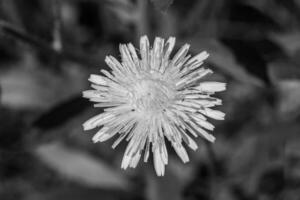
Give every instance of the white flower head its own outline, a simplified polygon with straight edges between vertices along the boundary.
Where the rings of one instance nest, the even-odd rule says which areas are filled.
[[[158,176],[163,176],[165,172],[165,167],[168,163],[168,155],[165,142],[166,139],[171,143],[175,151],[184,163],[190,161],[183,143],[195,151],[199,147],[191,137],[201,136],[214,143],[215,137],[206,131],[215,129],[213,125],[207,121],[207,117],[223,121],[225,113],[210,108],[222,104],[222,100],[210,96],[216,92],[220,92],[226,90],[226,84],[219,82],[203,82],[202,78],[213,71],[201,67],[204,60],[209,56],[207,52],[202,52],[193,57],[188,54],[189,44],[182,46],[174,56],[170,58],[171,52],[175,44],[175,38],[171,37],[166,41],[159,37],[155,37],[154,46],[150,47],[147,35],[140,38],[140,56],[131,43],[120,45],[121,62],[111,56],[107,56],[105,60],[111,71],[101,70],[104,75],[91,75],[89,80],[93,89],[82,92],[84,97],[95,103],[95,107],[104,107],[104,112],[90,119],[83,124],[84,130],[89,130],[98,127],[102,127],[93,137],[93,142],[103,142],[118,134],[118,137],[111,147],[115,148],[123,139],[129,140],[121,165],[123,169],[130,167],[136,167],[143,153],[145,163],[148,159],[150,150],[152,151],[155,170]]]

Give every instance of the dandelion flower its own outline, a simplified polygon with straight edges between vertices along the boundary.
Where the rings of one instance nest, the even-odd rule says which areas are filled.
[[[82,92],[84,97],[95,103],[95,107],[103,107],[105,111],[83,123],[84,131],[100,127],[102,128],[93,136],[93,142],[102,142],[119,135],[111,147],[115,148],[124,138],[129,142],[123,157],[121,168],[136,167],[143,153],[143,161],[147,162],[150,150],[152,151],[155,170],[158,176],[163,176],[165,172],[165,167],[168,163],[168,153],[166,147],[166,139],[170,142],[175,151],[184,163],[188,162],[189,158],[183,143],[195,151],[198,147],[192,137],[201,136],[213,143],[216,138],[208,132],[214,130],[214,125],[207,121],[207,117],[223,121],[225,113],[211,108],[222,104],[221,100],[210,95],[226,90],[226,83],[201,81],[203,77],[213,72],[200,66],[209,55],[204,51],[192,57],[188,54],[189,44],[183,45],[174,56],[170,58],[171,52],[175,44],[175,38],[171,37],[166,41],[159,37],[155,38],[152,48],[146,35],[140,38],[140,46],[139,55],[132,43],[120,45],[121,62],[112,56],[106,56],[105,61],[112,71],[101,70],[103,75],[91,75],[89,80],[93,89]]]

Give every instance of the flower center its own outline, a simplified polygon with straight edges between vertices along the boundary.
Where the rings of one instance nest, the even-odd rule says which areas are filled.
[[[175,90],[167,83],[158,79],[142,79],[134,85],[133,89],[131,93],[132,100],[132,104],[135,110],[142,112],[152,113],[154,114],[160,111],[162,111],[171,103],[174,98],[175,94]]]

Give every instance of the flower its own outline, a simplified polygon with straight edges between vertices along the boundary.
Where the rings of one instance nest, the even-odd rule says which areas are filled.
[[[195,137],[201,136],[213,143],[216,138],[205,130],[214,130],[214,125],[207,121],[207,117],[223,121],[225,113],[210,108],[223,103],[220,99],[210,96],[216,92],[220,92],[226,90],[226,84],[219,82],[203,82],[202,78],[213,71],[200,67],[209,55],[204,51],[192,57],[188,53],[190,45],[186,44],[180,48],[174,56],[170,58],[171,52],[175,44],[175,37],[170,37],[167,41],[157,36],[151,49],[147,35],[140,38],[140,57],[131,43],[120,45],[121,63],[112,56],[106,56],[105,61],[112,71],[100,70],[104,75],[91,75],[89,80],[93,89],[82,92],[84,97],[95,103],[94,107],[104,107],[104,112],[90,119],[83,124],[84,130],[89,130],[98,127],[102,127],[93,137],[94,142],[103,142],[118,134],[118,137],[111,147],[115,148],[124,138],[129,141],[122,161],[121,168],[136,167],[144,151],[144,162],[148,161],[150,148],[153,154],[154,166],[157,176],[163,176],[165,172],[165,167],[168,163],[168,155],[165,143],[167,139],[172,145],[175,151],[184,163],[188,162],[189,158],[183,143],[195,151],[198,147],[191,135]]]

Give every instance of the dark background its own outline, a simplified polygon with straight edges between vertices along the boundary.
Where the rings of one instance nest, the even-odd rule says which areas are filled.
[[[300,69],[300,0],[185,0],[60,0],[0,0],[0,80],[1,94],[0,117],[0,200],[90,200],[137,199],[160,200],[170,199],[203,200],[296,200],[300,199]],[[192,54],[205,50],[211,53],[207,64],[216,72],[211,80],[220,80],[228,83],[228,90],[220,95],[225,104],[218,109],[226,112],[226,121],[212,122],[218,126],[213,134],[217,137],[215,144],[208,144],[202,139],[196,140],[200,147],[196,152],[188,151],[192,161],[184,165],[169,147],[170,160],[164,177],[156,177],[151,161],[147,164],[141,162],[136,169],[124,171],[119,168],[126,143],[121,144],[115,151],[111,147],[111,141],[99,144],[93,144],[90,139],[95,131],[83,132],[81,123],[99,112],[86,100],[81,97],[81,92],[89,87],[87,79],[90,73],[99,73],[101,68],[107,68],[104,62],[104,57],[110,54],[119,58],[118,44],[131,42],[138,47],[139,38],[146,33],[151,41],[157,36],[165,37],[176,36],[177,40],[176,49],[185,43],[190,43]]]

